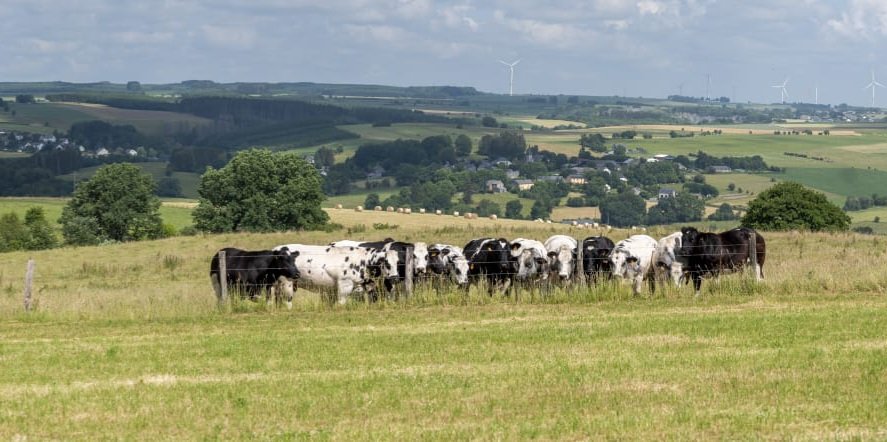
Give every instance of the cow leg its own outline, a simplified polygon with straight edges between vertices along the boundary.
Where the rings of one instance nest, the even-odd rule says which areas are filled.
[[[271,288],[276,292],[274,297],[276,305],[280,303],[282,298],[284,300],[288,309],[292,309],[295,288],[294,287],[294,282],[286,277],[279,277],[277,283]]]
[[[214,273],[210,275],[212,284],[217,298],[217,303],[221,306],[225,300],[222,298],[222,288],[220,282],[219,273]]]
[[[760,282],[761,281],[763,280],[763,272],[762,267],[760,264],[756,264],[755,269],[756,280]]]
[[[695,292],[695,296],[698,297],[701,295],[701,286],[702,278],[701,274],[697,272],[692,272],[691,275]]]

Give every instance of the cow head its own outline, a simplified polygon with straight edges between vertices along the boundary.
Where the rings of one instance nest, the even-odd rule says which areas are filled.
[[[414,268],[416,272],[422,274],[426,273],[427,269],[429,265],[429,250],[427,244],[423,242],[414,242],[413,254]]]
[[[632,279],[639,273],[639,262],[638,257],[632,255],[628,250],[622,248],[613,250],[610,256],[610,260],[612,267],[612,273],[618,278],[623,278]]]
[[[690,227],[684,227],[681,229],[680,246],[680,250],[675,249],[676,256],[686,257],[691,255],[694,249],[698,244],[700,233],[696,228]]]
[[[452,255],[448,262],[447,268],[457,284],[464,285],[469,282],[468,278],[469,264],[467,259],[463,256],[458,256]]]
[[[382,258],[381,267],[383,276],[387,278],[394,278],[398,277],[398,270],[399,258],[397,250],[388,250],[382,252]]]
[[[559,249],[548,253],[548,262],[552,273],[556,273],[561,278],[569,278],[572,274],[574,267],[575,249],[563,244]]]
[[[300,273],[295,264],[295,258],[299,255],[299,251],[290,251],[287,247],[283,247],[272,252],[272,258],[268,268],[275,269],[278,275],[290,279],[296,279],[300,278]]]
[[[549,266],[548,261],[545,256],[540,256],[535,250],[529,249],[524,249],[518,257],[517,260],[518,266],[517,275],[518,279],[525,280],[537,276],[537,275],[542,277],[542,279],[546,279],[549,272]]]
[[[443,274],[446,270],[446,255],[450,253],[450,249],[446,248],[441,249],[436,245],[428,248],[428,269],[435,274]]]

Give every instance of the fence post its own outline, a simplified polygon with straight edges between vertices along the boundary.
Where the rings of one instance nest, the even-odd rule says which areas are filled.
[[[405,275],[404,285],[405,293],[407,297],[412,296],[413,292],[413,288],[414,262],[413,258],[414,250],[413,246],[407,246],[405,249]]]
[[[226,252],[223,250],[219,252],[219,278],[221,298],[220,299],[220,304],[224,304],[227,300],[228,293],[227,292],[228,288],[227,279]]]
[[[25,279],[24,292],[24,308],[27,313],[31,310],[32,298],[32,286],[33,278],[35,267],[35,263],[34,259],[30,258],[27,263],[27,267]]]
[[[584,252],[585,250],[583,242],[577,239],[577,253],[576,257],[577,261],[574,266],[577,270],[578,274],[577,276],[577,280],[580,284],[584,284],[586,281],[586,276],[584,270]]]
[[[749,249],[750,263],[754,278],[756,281],[758,278],[758,262],[757,258],[756,237],[756,232],[751,232],[749,240]]]

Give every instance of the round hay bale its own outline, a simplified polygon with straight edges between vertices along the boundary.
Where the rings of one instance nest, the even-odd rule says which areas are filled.
[[[470,213],[465,213],[464,216],[465,219],[472,219],[471,213],[469,212]]]
[[[405,214],[411,214],[412,212],[411,208],[405,208],[404,211]]]
[[[341,209],[343,208],[342,204],[336,204],[335,207],[335,209]]]
[[[374,209],[374,211],[381,211],[384,209],[380,206],[375,206]]]
[[[497,220],[498,218],[499,217],[495,214],[491,214],[489,218],[492,220]]]
[[[538,218],[534,221],[538,223],[543,223],[543,220],[540,218]]]
[[[398,208],[397,211],[397,213],[402,213],[400,214],[404,213],[405,209],[404,211],[404,208]]]
[[[579,225],[578,221],[575,221],[575,220],[571,222],[571,225],[574,226],[574,227]]]
[[[362,212],[364,210],[363,206],[357,206],[356,208],[355,206],[355,211],[358,212]]]
[[[550,224],[553,222],[550,220],[551,219],[545,221],[546,224]]]
[[[426,209],[422,208],[420,208],[419,211],[420,214],[424,214],[426,213]]]
[[[454,211],[453,214],[453,216],[457,216],[456,217],[460,216],[460,213],[458,211]]]
[[[436,210],[435,213],[437,215],[442,215],[443,212],[440,210]]]
[[[395,210],[393,206],[388,206],[386,209],[387,212],[394,212]]]
[[[599,223],[595,222],[591,225],[595,228],[598,228],[600,226]]]

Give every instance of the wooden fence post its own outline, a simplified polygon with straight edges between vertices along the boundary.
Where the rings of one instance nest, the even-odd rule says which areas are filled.
[[[749,240],[749,249],[750,264],[755,281],[758,279],[758,262],[757,258],[756,237],[756,232],[751,232]]]
[[[25,279],[24,292],[24,308],[27,313],[31,310],[32,298],[32,288],[33,278],[35,267],[35,263],[34,259],[29,259],[27,263],[27,267]]]
[[[226,256],[226,252],[223,250],[219,252],[219,278],[221,298],[220,299],[220,304],[224,304],[227,300],[228,292],[227,275]]]
[[[577,270],[578,274],[577,276],[577,280],[580,284],[584,284],[586,281],[586,276],[584,270],[584,252],[585,250],[584,245],[581,240],[577,240],[577,252],[576,257],[577,261],[574,266]]]
[[[407,297],[412,296],[413,292],[413,279],[414,271],[415,267],[413,258],[414,250],[413,246],[409,246],[405,248],[405,277],[404,284],[405,294]]]

